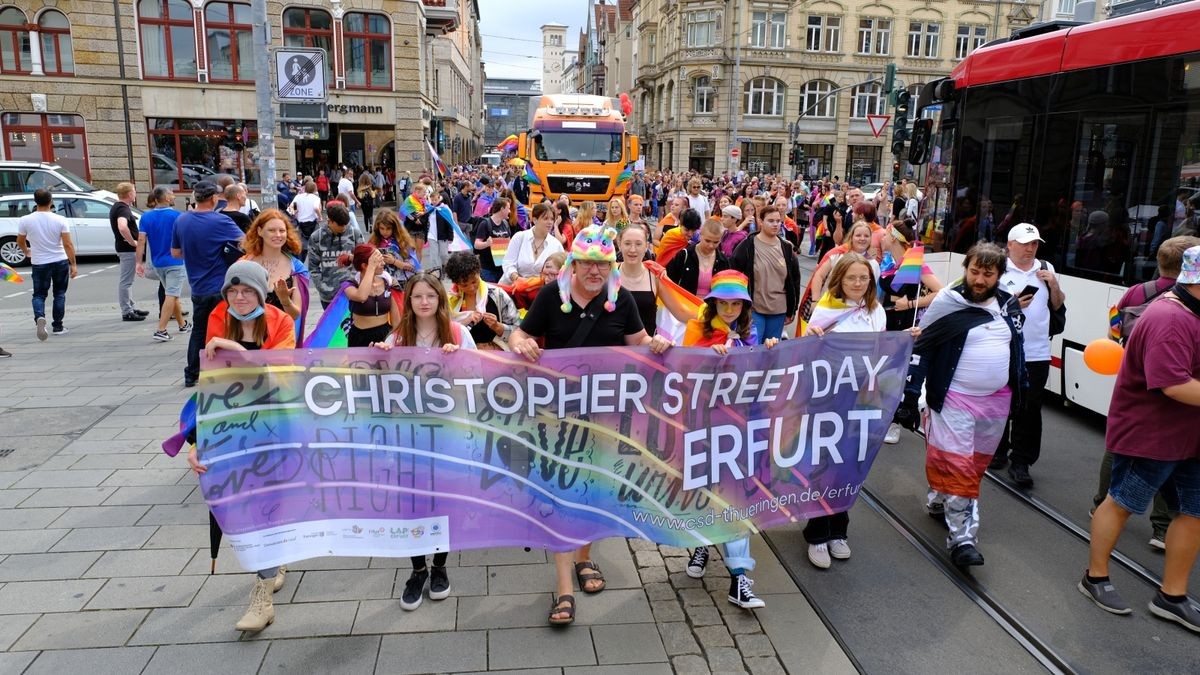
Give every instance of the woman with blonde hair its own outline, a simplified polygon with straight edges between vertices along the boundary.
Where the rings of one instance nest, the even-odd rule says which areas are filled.
[[[615,197],[608,202],[606,215],[604,223],[605,227],[611,227],[619,231],[622,228],[629,222],[629,217],[625,206],[625,202],[619,197]]]
[[[568,224],[563,230],[562,234],[566,242],[563,249],[570,253],[575,238],[579,231],[593,224],[600,224],[596,219],[596,206],[594,201],[588,200],[580,204],[573,222]]]

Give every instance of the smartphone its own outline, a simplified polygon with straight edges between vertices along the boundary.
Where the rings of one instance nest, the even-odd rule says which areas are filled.
[[[1030,284],[1025,287],[1019,294],[1019,297],[1028,296],[1033,296],[1036,294],[1040,287]]]

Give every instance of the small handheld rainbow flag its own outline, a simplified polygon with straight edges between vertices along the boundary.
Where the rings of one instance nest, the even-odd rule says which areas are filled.
[[[906,251],[900,264],[893,277],[893,286],[920,283],[923,265],[924,247],[918,244]]]
[[[13,283],[23,283],[24,280],[13,268],[6,264],[0,262],[0,280]]]
[[[1121,321],[1119,312],[1117,306],[1113,305],[1110,309],[1108,318],[1109,322],[1109,328],[1108,337],[1114,341],[1120,342],[1121,338]]]
[[[493,263],[498,266],[502,266],[510,243],[510,238],[497,238],[493,237],[491,240],[491,248]]]
[[[426,210],[426,206],[424,202],[415,195],[417,194],[412,194],[401,204],[399,210],[404,219],[422,216]]]
[[[533,170],[531,164],[525,163],[524,170],[523,179],[528,183],[535,185],[541,185],[541,181]]]
[[[497,145],[497,151],[512,153],[517,151],[518,147],[518,137],[515,135],[510,135]]]

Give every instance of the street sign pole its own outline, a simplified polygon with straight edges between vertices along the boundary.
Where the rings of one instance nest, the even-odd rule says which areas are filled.
[[[260,209],[277,208],[276,188],[276,162],[274,140],[276,118],[272,96],[272,88],[274,80],[271,76],[271,46],[270,27],[266,0],[251,0],[254,20],[252,27],[252,41],[260,47],[254,50],[254,58],[256,77],[256,106],[259,153],[260,185],[261,192]]]

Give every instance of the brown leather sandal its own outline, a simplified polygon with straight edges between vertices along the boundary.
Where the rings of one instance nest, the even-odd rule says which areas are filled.
[[[575,616],[575,598],[571,595],[560,595],[557,599],[553,600],[551,609],[549,613],[548,620],[551,625],[568,625],[574,622]],[[555,614],[562,614],[564,613],[568,615],[565,619],[559,618],[555,619]],[[559,606],[565,604],[565,606]]]
[[[590,560],[586,561],[575,563],[575,571],[580,590],[586,593],[592,594],[601,592],[606,586],[606,581],[599,567],[594,561]],[[600,585],[598,588],[588,589],[585,583],[589,581],[599,581]],[[581,573],[585,569],[591,569],[595,572],[587,573]]]

